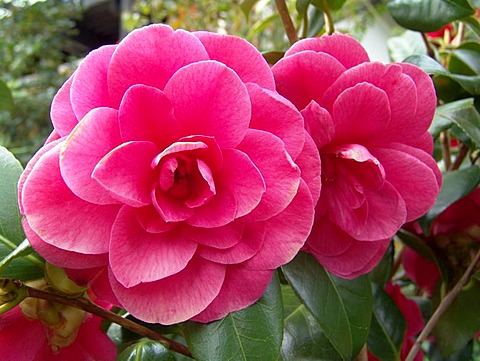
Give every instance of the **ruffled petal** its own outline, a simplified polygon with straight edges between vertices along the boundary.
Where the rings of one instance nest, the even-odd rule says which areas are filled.
[[[262,295],[272,278],[273,270],[259,271],[257,270],[253,271],[234,266],[228,268],[224,283],[219,294],[209,306],[202,312],[191,320],[202,322],[208,322],[223,318],[229,313],[243,309],[255,303]]]
[[[202,312],[215,298],[219,293],[224,281],[227,266],[218,264],[199,258],[193,258],[184,270],[167,278],[153,282],[140,284],[131,288],[125,288],[116,280],[112,272],[110,272],[110,282],[115,293],[120,302],[133,316],[150,323],[158,323],[169,325],[185,321]]]
[[[100,107],[112,107],[106,81],[108,68],[111,58],[117,45],[106,45],[90,52],[80,64],[75,74],[71,88],[71,103],[77,119],[81,120],[90,110]]]
[[[128,288],[143,283],[155,281],[166,278],[183,270],[194,255],[197,247],[196,243],[181,237],[175,230],[161,233],[147,233],[136,220],[136,216],[132,208],[126,206],[121,209],[112,229],[112,237],[109,250],[109,263],[115,277],[123,286]]]
[[[242,237],[245,224],[245,220],[241,218],[220,227],[208,228],[199,228],[186,225],[182,225],[182,233],[184,238],[191,240],[202,245],[219,249],[226,249],[231,247],[238,243]]]
[[[113,106],[118,107],[125,92],[133,85],[142,84],[154,87],[162,90],[167,82],[178,69],[190,63],[209,59],[208,53],[197,37],[186,31],[182,30],[173,31],[170,27],[162,24],[156,24],[132,31],[119,43],[111,60],[108,71],[108,89]]]
[[[248,216],[250,220],[255,221],[267,219],[279,213],[286,208],[295,196],[299,185],[300,177],[300,170],[285,150],[283,142],[277,137],[270,133],[261,130],[249,129],[244,139],[237,149],[246,153],[261,172],[266,185],[266,190],[260,203]]]
[[[50,115],[55,131],[62,137],[68,135],[79,122],[72,108],[70,97],[72,83],[76,73],[73,73],[70,77],[62,86],[58,91],[53,99],[51,108]]]
[[[119,209],[119,205],[98,205],[86,202],[74,195],[65,183],[60,173],[59,160],[60,149],[62,141],[40,158],[33,168],[24,184],[22,195],[22,202],[27,220],[33,231],[41,237],[45,242],[62,249],[80,253],[93,254],[100,254],[108,252],[108,245],[110,238],[110,231]]]
[[[133,141],[121,145],[112,150],[99,161],[92,174],[92,178],[99,182],[115,198],[122,201],[131,206],[142,206],[152,204],[151,193],[155,184],[155,174],[154,170],[151,166],[153,159],[158,155],[159,151],[156,145],[148,141]]]
[[[295,162],[301,170],[301,178],[305,181],[312,196],[315,205],[320,197],[320,194],[322,185],[321,182],[321,160],[319,152],[313,140],[305,130],[305,143],[301,153],[299,155],[295,160]]]
[[[304,130],[304,123],[301,115],[290,102],[273,92],[259,87],[255,84],[247,84],[247,86],[252,104],[252,114],[250,124],[250,128],[263,130],[278,136],[284,143],[287,151],[294,160],[301,151],[305,141]]]
[[[325,92],[346,69],[336,58],[324,53],[316,53],[312,51],[306,51],[283,58],[272,67],[277,87],[277,91],[292,102],[299,110],[303,109],[313,100],[320,104],[320,100]],[[328,72],[324,71],[328,68]]]
[[[118,114],[116,110],[109,108],[98,108],[91,111],[75,128],[69,136],[62,148],[60,160],[60,166],[63,179],[68,186],[77,196],[86,201],[97,204],[105,204],[120,203],[115,199],[97,181],[92,178],[92,174],[97,164],[107,153],[120,144],[120,138],[118,126]]]
[[[345,34],[335,33],[331,35],[324,35],[319,37],[303,39],[293,44],[289,50],[285,54],[286,57],[297,53],[303,51],[309,50],[326,53],[334,57],[347,69],[370,60],[367,53],[360,43],[352,37]]]
[[[263,88],[271,90],[275,89],[274,79],[269,66],[263,57],[254,46],[245,40],[239,37],[228,35],[222,35],[210,32],[199,31],[193,34],[201,41],[208,53],[211,60],[219,61],[235,71],[244,83],[250,82],[258,85]]]
[[[335,132],[335,126],[332,118],[329,112],[323,108],[318,105],[315,101],[311,101],[306,108],[301,111],[302,116],[304,117],[305,123],[305,128],[312,138],[319,149],[330,142],[334,136]]]
[[[221,148],[227,148],[234,147],[243,139],[245,132],[248,128],[251,114],[251,105],[247,90],[237,74],[224,65],[215,61],[204,61],[185,66],[174,74],[165,86],[165,93],[172,103],[178,124],[183,135],[200,135],[213,136]]]

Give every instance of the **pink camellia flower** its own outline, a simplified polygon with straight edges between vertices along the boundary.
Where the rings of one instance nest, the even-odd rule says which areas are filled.
[[[346,35],[335,34],[328,36],[301,40],[291,47],[273,69],[278,92],[294,103],[304,116],[306,128],[314,140],[322,160],[322,195],[316,207],[315,225],[304,249],[313,254],[326,269],[341,277],[352,278],[370,271],[380,260],[391,238],[405,222],[413,220],[424,214],[434,203],[441,181],[441,175],[431,154],[433,142],[427,130],[432,120],[436,104],[434,87],[428,75],[414,65],[399,63],[385,64],[370,61],[365,51],[357,41]]]
[[[67,306],[56,304],[43,300],[27,298],[18,306],[4,314],[0,315],[0,345],[3,361],[78,361],[113,361],[116,357],[116,346],[105,333],[101,331],[101,318]]]
[[[136,317],[147,322],[171,324],[190,319],[207,322],[252,304],[262,295],[276,268],[291,260],[304,244],[313,225],[314,205],[320,194],[320,160],[312,139],[304,129],[303,117],[291,103],[276,93],[273,74],[262,56],[251,44],[239,38],[204,32],[191,33],[161,25],[153,25],[132,32],[117,45],[105,46],[89,54],[57,94],[52,104],[51,117],[55,129],[45,145],[27,166],[19,185],[20,200],[26,234],[36,250],[53,265],[86,271],[79,278],[94,275],[112,301],[116,301]]]

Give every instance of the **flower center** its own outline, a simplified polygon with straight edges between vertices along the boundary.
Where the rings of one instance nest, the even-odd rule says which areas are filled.
[[[190,193],[189,185],[192,171],[194,167],[193,168],[192,160],[184,156],[180,156],[172,157],[166,160],[161,166],[159,179],[160,187],[163,191],[167,192],[174,198],[183,200],[183,199],[187,198]]]

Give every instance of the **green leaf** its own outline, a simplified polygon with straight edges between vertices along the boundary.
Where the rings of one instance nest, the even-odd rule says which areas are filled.
[[[466,23],[472,30],[477,36],[480,36],[480,21],[474,16],[469,16],[471,17],[466,17],[461,20]],[[480,5],[478,5],[474,7],[480,7]]]
[[[441,189],[433,206],[427,213],[425,216],[420,219],[420,223],[424,231],[425,235],[429,235],[430,227],[435,218],[443,212],[446,208],[472,191],[480,182],[480,168],[477,166],[472,166],[467,168],[445,173],[443,175],[443,183]]]
[[[432,124],[429,129],[430,134],[435,138],[439,137],[440,132],[449,128],[454,124],[452,123],[458,123],[458,119],[466,117],[472,117],[476,111],[474,107],[474,98],[469,98],[448,103],[437,107],[436,109],[434,118]]]
[[[426,47],[421,35],[417,32],[407,30],[401,36],[392,37],[388,39],[387,44],[391,60],[395,62],[401,62],[408,57],[412,55],[426,55]]]
[[[196,360],[202,361],[221,360],[227,360],[232,361],[237,360],[248,361],[255,360],[262,361],[277,360],[279,354],[283,336],[283,310],[280,284],[277,275],[275,275],[260,300],[248,308],[230,314],[221,320],[205,324],[189,321],[182,325],[183,332],[188,345]]]
[[[375,268],[368,274],[370,280],[378,285],[383,287],[389,280],[391,276],[392,268],[394,260],[394,247],[392,241],[387,250],[381,260]]]
[[[453,302],[447,309],[440,318],[432,332],[435,336],[437,340],[436,344],[443,356],[447,356],[464,348],[480,328],[480,281],[476,280],[471,280],[469,284],[464,288]]]
[[[13,98],[10,90],[6,84],[5,82],[0,80],[0,111],[5,111],[12,112],[13,110],[14,103],[13,102]]]
[[[5,148],[0,146],[0,243],[10,248],[10,251],[14,250],[18,244],[23,241],[25,237],[21,223],[21,217],[18,206],[17,183],[23,168],[17,159]]]
[[[311,2],[311,0],[297,0],[296,3],[296,9],[300,16],[303,17],[306,13]]]
[[[250,13],[252,9],[259,0],[243,0],[240,6],[240,7],[244,14],[248,21]]]
[[[397,23],[408,29],[424,32],[429,32],[438,30],[452,21],[460,19],[475,13],[467,0],[389,0],[387,3],[388,10]]]
[[[176,359],[172,353],[159,343],[148,339],[143,339],[133,345],[132,345],[127,348],[119,355],[117,357],[116,361],[175,361]]]
[[[453,73],[467,75],[480,75],[480,44],[476,42],[466,42],[456,49],[453,49],[450,53],[450,58],[448,62],[448,70]]]
[[[30,244],[26,238],[23,242],[21,242],[19,246],[7,256],[0,261],[0,274],[2,274],[3,270],[14,260],[20,258],[21,258],[30,254],[34,251],[33,250]]]
[[[453,80],[469,93],[473,95],[480,95],[480,76],[477,75],[473,76],[457,74],[454,74],[445,69],[437,62],[431,58],[427,56],[423,55],[413,55],[404,60],[406,62],[417,65],[429,74],[440,76],[444,76]]]
[[[342,359],[331,343],[325,336],[313,315],[306,309],[303,304],[296,309],[286,318],[285,323],[284,339],[283,340],[280,361],[296,361],[319,360],[338,360]]]
[[[374,305],[373,303],[373,312],[370,332],[367,345],[370,352],[375,356],[383,361],[400,361],[400,349],[406,329],[406,322],[396,304],[384,290],[375,284],[372,284]]]
[[[341,9],[344,4],[345,4],[346,0],[312,0],[311,3],[320,10],[325,12],[327,10],[337,10]]]
[[[324,334],[344,360],[348,360],[358,353],[367,339],[372,305],[371,291],[368,277],[364,276],[353,280],[347,280],[336,277],[326,272],[313,256],[302,252],[297,255],[293,261],[282,267],[285,275],[291,285],[308,310],[314,315]]]

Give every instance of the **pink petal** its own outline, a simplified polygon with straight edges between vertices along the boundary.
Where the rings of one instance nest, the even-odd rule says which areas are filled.
[[[172,103],[177,121],[184,135],[200,135],[213,136],[221,148],[235,147],[242,139],[249,125],[251,110],[250,100],[245,86],[237,75],[223,64],[213,61],[205,61],[188,65],[176,72],[165,86],[165,93]]]
[[[194,255],[197,247],[196,243],[181,237],[175,230],[161,233],[147,233],[137,221],[134,209],[126,206],[121,209],[113,227],[110,245],[109,262],[111,269],[116,278],[123,286],[128,288],[143,283],[155,281],[166,278],[183,270]]]
[[[330,111],[338,97],[347,89],[364,82],[369,83],[382,90],[387,94],[390,105],[391,118],[388,130],[383,136],[372,139],[378,144],[383,144],[396,139],[400,139],[417,136],[424,133],[424,125],[411,124],[415,115],[417,106],[417,99],[415,83],[409,76],[402,73],[402,68],[396,64],[385,65],[376,62],[374,63],[365,63],[345,71],[331,87],[326,92],[319,104]],[[376,108],[376,104],[371,104],[372,107]]]
[[[166,222],[179,222],[184,221],[189,218],[194,214],[194,209],[186,206],[184,202],[169,195],[165,192],[158,188],[152,191],[152,196],[153,204],[155,208],[161,216]]]
[[[314,225],[305,245],[304,249],[308,252],[316,255],[316,254],[327,257],[332,257],[337,256],[345,252],[349,248],[351,243],[354,241],[353,238],[339,228],[326,216],[319,216],[317,211],[315,218]]]
[[[152,203],[151,194],[155,184],[155,173],[151,166],[152,161],[159,152],[159,150],[156,145],[148,141],[132,141],[121,145],[112,150],[99,161],[92,174],[92,178],[99,182],[102,186],[110,192],[113,197],[135,207],[147,205]]]
[[[392,149],[378,149],[372,150],[385,168],[387,179],[395,188],[398,191],[405,202],[407,211],[407,221],[415,220],[427,212],[433,205],[436,199],[439,189],[435,173],[430,167],[415,157],[403,152]]]
[[[112,272],[110,272],[110,282],[115,293],[123,306],[135,317],[146,322],[169,325],[181,322],[189,319],[203,311],[219,293],[225,278],[226,266],[207,261],[200,258],[193,258],[184,270],[167,278],[153,282],[140,284],[131,288],[124,288],[115,278]]]
[[[84,268],[97,267],[105,265],[108,263],[108,257],[107,253],[99,254],[87,254],[69,251],[54,246],[44,241],[32,230],[27,221],[27,219],[23,219],[22,224],[24,231],[29,242],[34,249],[39,255],[48,260],[48,262],[58,267],[67,268]]]
[[[306,182],[313,199],[315,205],[320,197],[321,185],[321,161],[319,152],[313,140],[305,130],[305,143],[301,153],[299,155],[295,160],[295,162],[301,170],[301,178]]]
[[[262,175],[246,154],[235,149],[227,149],[223,151],[224,165],[220,173],[216,177],[235,198],[237,206],[236,217],[240,217],[249,213],[259,204],[266,189],[265,182]]]
[[[124,142],[134,140],[140,141],[144,140],[153,142],[162,150],[174,142],[179,138],[178,124],[174,116],[171,103],[163,92],[155,88],[141,84],[131,86],[126,92],[120,105],[119,114],[119,120],[121,137]]]
[[[75,342],[88,356],[90,360],[114,361],[116,358],[117,350],[115,345],[106,333],[102,332],[102,318],[94,315],[83,323],[80,328]],[[88,359],[84,358],[81,360],[84,361]],[[72,357],[67,359],[71,361]]]
[[[324,53],[316,53],[312,51],[306,51],[283,58],[272,67],[277,87],[277,91],[293,103],[299,110],[303,109],[313,100],[320,104],[320,100],[325,92],[346,69],[336,58]]]
[[[62,138],[55,129],[49,134],[49,135],[45,141],[44,145],[46,145],[52,142],[61,138]]]
[[[266,185],[266,190],[260,203],[249,215],[249,219],[253,221],[264,220],[278,214],[285,209],[295,196],[299,187],[300,175],[300,170],[285,150],[283,142],[277,137],[270,133],[261,130],[249,129],[244,139],[238,147],[238,149],[246,153],[261,172]]]
[[[367,241],[372,240],[388,239],[393,236],[406,221],[407,212],[405,203],[398,192],[389,182],[385,182],[384,186],[378,190],[371,190],[365,187],[364,191],[368,204],[368,216],[364,229],[351,235],[358,239]]]
[[[120,139],[117,118],[117,111],[109,108],[97,108],[89,113],[75,128],[67,139],[61,151],[60,164],[62,176],[65,182],[68,186],[77,196],[86,201],[97,204],[105,204],[120,203],[115,199],[97,181],[92,178],[92,174],[97,164],[107,153],[120,144]]]
[[[132,85],[142,84],[162,89],[174,73],[182,67],[193,62],[210,59],[200,40],[190,33],[182,30],[173,31],[168,25],[156,24],[132,31],[121,41],[112,57],[108,71],[108,87],[111,100],[115,108],[119,105],[124,94]]]
[[[244,83],[252,82],[259,85],[260,87],[271,90],[275,89],[274,79],[269,66],[259,51],[251,44],[245,40],[239,37],[228,35],[222,35],[210,32],[200,31],[193,34],[201,41],[208,53],[211,60],[216,60],[226,65],[237,73]]]
[[[228,267],[224,283],[219,294],[209,306],[202,312],[193,318],[194,321],[203,322],[208,322],[223,318],[229,313],[243,309],[255,303],[262,295],[271,280],[273,273],[271,270],[261,271],[256,270],[252,271],[236,266]]]
[[[145,231],[153,233],[159,233],[171,230],[175,228],[176,224],[167,222],[162,218],[153,205],[149,205],[144,207],[136,208],[136,214],[137,220],[145,230]]]
[[[317,52],[321,52],[329,54],[336,58],[346,69],[350,68],[364,62],[368,62],[369,60],[367,53],[360,43],[352,37],[348,35],[337,33],[330,35],[324,35],[319,37],[303,39],[293,44],[289,50],[285,54],[286,57],[302,51],[311,50]]]
[[[382,137],[389,125],[391,116],[389,99],[384,91],[368,83],[361,83],[345,90],[340,94],[334,104],[333,111],[333,116],[335,128],[335,135],[334,142],[338,144],[344,142],[365,144],[369,138]]]
[[[71,103],[77,119],[81,120],[90,110],[100,107],[112,107],[107,86],[107,73],[109,64],[114,51],[117,45],[106,45],[90,52],[80,64],[77,70],[71,86]]]
[[[402,257],[402,264],[407,276],[421,288],[426,290],[429,295],[433,295],[435,288],[440,276],[440,274],[436,264],[422,257],[413,250],[408,247],[405,247]]]
[[[75,196],[67,186],[60,174],[59,155],[61,142],[41,157],[35,165],[24,184],[22,195],[22,201],[26,218],[33,231],[41,237],[45,242],[62,249],[79,253],[94,254],[107,253],[111,228],[120,207],[116,205],[107,205],[103,206],[89,203]]]
[[[242,237],[239,242],[232,247],[227,249],[220,249],[203,246],[198,248],[198,253],[201,257],[214,262],[225,264],[235,264],[240,263],[254,256],[260,249],[262,247],[266,232],[265,222],[246,222]]]
[[[186,225],[182,225],[182,230],[183,238],[191,240],[199,244],[219,249],[226,249],[231,247],[238,243],[242,237],[245,224],[245,220],[242,218],[234,221],[223,226],[214,228],[199,228]]]
[[[70,77],[62,86],[57,93],[53,99],[51,108],[50,115],[54,128],[58,134],[62,137],[68,135],[78,123],[78,120],[73,110],[70,98],[71,90],[72,83],[76,73],[73,73]]]
[[[307,186],[302,179],[296,195],[286,209],[279,214],[264,222],[267,230],[262,247],[257,254],[245,263],[247,268],[261,270],[270,269],[274,269],[287,263],[294,258],[294,257],[303,246],[311,230],[313,223],[314,211],[313,213],[314,206],[313,201]]]
[[[252,114],[250,124],[250,128],[262,130],[269,132],[279,137],[284,143],[287,151],[294,160],[301,151],[305,141],[304,132],[304,123],[301,115],[292,104],[278,94],[268,90],[261,88],[254,84],[247,84],[247,88],[249,92],[252,104]]]
[[[335,128],[334,123],[330,114],[328,111],[318,105],[315,101],[311,101],[306,108],[301,111],[301,113],[304,118],[305,124],[305,128],[312,138],[319,149],[330,142],[334,136],[335,132]]]

